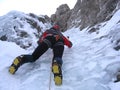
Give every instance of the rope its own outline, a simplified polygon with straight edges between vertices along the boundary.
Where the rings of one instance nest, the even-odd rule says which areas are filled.
[[[50,75],[49,84],[49,90],[51,90],[51,82],[52,72],[50,71]],[[50,70],[52,69],[52,66],[51,69]]]

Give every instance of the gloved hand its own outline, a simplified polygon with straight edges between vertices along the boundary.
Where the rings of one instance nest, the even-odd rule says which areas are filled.
[[[70,41],[68,46],[70,49],[73,45],[71,41]]]

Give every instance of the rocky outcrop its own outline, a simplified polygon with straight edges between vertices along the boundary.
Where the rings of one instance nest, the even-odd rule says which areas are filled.
[[[71,14],[71,11],[67,4],[62,4],[64,5],[59,6],[57,9],[56,13],[51,16],[51,19],[53,23],[56,23],[60,25],[62,31],[65,31],[67,28],[67,22]]]
[[[73,12],[68,22],[69,25],[67,26],[71,26],[70,27],[75,25],[76,26],[80,26],[81,30],[82,29],[86,27],[90,27],[95,25],[96,24],[103,22],[110,19],[111,17],[114,13],[116,9],[119,9],[120,5],[119,7],[120,3],[119,5],[120,1],[118,0],[78,0],[73,10]],[[72,21],[74,22],[71,22]]]
[[[35,39],[37,40],[39,37],[41,33],[41,31],[42,31],[48,27],[49,27],[50,22],[51,23],[48,17],[46,16],[38,16],[32,13],[28,14],[23,13],[18,11],[10,11],[9,13],[1,17],[0,18],[0,40],[5,41],[14,42],[21,47],[26,49],[30,47],[30,46],[34,46],[35,45],[32,45],[36,43]]]
[[[77,0],[77,2],[73,9],[71,10],[69,9],[67,5],[62,5],[58,8],[56,12],[53,16],[54,16],[54,20],[52,16],[52,19],[53,21],[57,21],[56,22],[61,24],[62,26],[62,30],[65,30],[74,26],[75,27],[80,27],[81,31],[84,28],[94,26],[96,24],[109,20],[115,12],[119,9],[120,9],[120,0]]]

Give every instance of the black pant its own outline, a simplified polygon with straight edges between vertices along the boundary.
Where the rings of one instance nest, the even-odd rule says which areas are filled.
[[[43,42],[35,49],[36,50],[32,53],[33,61],[32,62],[36,61],[39,57],[45,53],[49,48],[47,44]],[[64,46],[62,45],[55,45],[57,46],[53,46],[52,50],[53,48],[53,61],[56,57],[57,58],[61,59],[60,61],[59,59],[59,63],[62,64],[62,55],[63,57]]]
[[[63,63],[62,58],[64,50],[64,46],[60,45],[56,46],[54,46],[53,49],[53,55],[54,53],[53,60],[54,63],[54,60],[57,60],[57,63],[61,65],[62,65],[62,61]]]
[[[48,45],[46,43],[42,42],[42,43],[38,45],[38,46],[34,51],[32,54],[33,59],[33,63],[35,61],[43,54],[49,49]]]

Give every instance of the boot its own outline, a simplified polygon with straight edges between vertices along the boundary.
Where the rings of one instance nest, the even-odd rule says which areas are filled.
[[[61,85],[62,83],[62,76],[61,65],[59,65],[56,61],[55,59],[52,65],[52,71],[54,75],[54,80],[56,85]]]
[[[23,55],[16,57],[11,65],[9,69],[9,71],[11,74],[15,74],[15,73],[22,64]]]

